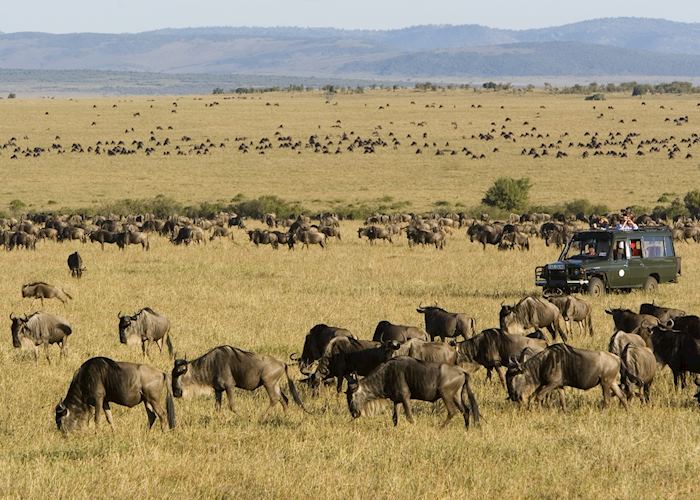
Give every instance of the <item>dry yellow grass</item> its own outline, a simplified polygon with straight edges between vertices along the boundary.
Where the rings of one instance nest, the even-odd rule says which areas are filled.
[[[481,428],[467,431],[456,418],[446,430],[438,429],[444,414],[433,414],[429,404],[416,403],[417,424],[392,427],[389,412],[351,422],[345,401],[329,390],[314,401],[306,391],[303,396],[314,417],[291,407],[286,416],[278,409],[266,424],[256,422],[267,402],[265,394],[236,392],[238,415],[215,414],[213,398],[176,401],[178,428],[173,432],[147,431],[144,409],[113,407],[117,431],[89,429],[64,439],[55,429],[53,410],[78,366],[94,354],[139,362],[140,349],[118,344],[116,314],[148,305],[170,317],[176,351],[191,358],[223,342],[283,358],[300,349],[305,332],[318,321],[345,327],[367,339],[380,319],[420,325],[417,303],[437,301],[447,309],[475,314],[479,329],[497,325],[498,305],[533,291],[534,266],[555,259],[557,252],[536,241],[530,253],[485,251],[458,232],[443,251],[408,247],[405,241],[371,247],[355,238],[357,224],[342,224],[344,240],[323,251],[277,251],[252,247],[238,230],[235,243],[221,241],[201,247],[180,248],[154,237],[150,253],[131,246],[126,252],[94,245],[40,243],[37,252],[3,252],[0,317],[40,306],[20,298],[20,284],[39,279],[63,286],[76,298],[65,307],[47,302],[46,309],[66,317],[74,326],[67,360],[61,363],[52,348],[53,364],[35,366],[29,353],[11,349],[8,320],[0,353],[0,495],[18,497],[161,496],[234,497],[463,497],[468,496],[697,498],[699,431],[690,389],[674,393],[669,370],[662,370],[652,389],[653,404],[644,408],[636,401],[627,412],[616,406],[600,411],[600,391],[567,391],[568,414],[555,407],[524,411],[505,400],[505,392],[496,381],[486,382],[483,370],[474,376],[474,386],[485,420]],[[632,183],[619,195],[609,186],[622,175],[644,178],[657,161],[572,159],[539,163],[505,151],[497,163],[427,156],[419,159],[409,152],[329,156],[280,152],[246,157],[228,150],[205,158],[115,158],[65,155],[10,161],[4,150],[0,159],[3,176],[2,200],[21,199],[40,209],[50,198],[65,206],[163,193],[183,201],[226,199],[239,191],[251,196],[268,193],[321,206],[330,199],[371,199],[381,194],[411,200],[416,208],[427,208],[438,198],[474,204],[496,174],[531,175],[535,202],[562,201],[586,191],[589,199],[617,206],[637,200],[651,204],[661,191],[684,192],[697,182],[697,162],[658,161],[675,170],[663,183]],[[409,121],[424,119],[448,136],[451,109],[424,109],[425,102],[462,105],[459,122],[482,130],[508,112],[516,123],[539,112],[545,117],[537,128],[608,131],[602,122],[580,118],[590,108],[580,98],[489,96],[402,93],[393,95],[338,96],[338,107],[324,104],[321,96],[263,96],[261,101],[223,101],[219,108],[204,108],[203,102],[184,97],[172,117],[165,98],[152,103],[161,114],[149,119],[148,100],[120,101],[113,113],[110,100],[1,102],[0,138],[28,135],[31,141],[50,141],[58,134],[64,144],[109,138],[135,121],[131,114],[140,110],[146,129],[174,123],[177,137],[271,136],[279,121],[296,137],[313,133],[317,122],[329,127],[336,118],[364,135],[381,122],[385,133],[392,115],[375,108],[388,101],[397,132],[406,133]],[[684,275],[680,284],[663,286],[655,300],[697,312],[700,246],[680,244]],[[604,307],[636,306],[648,296],[631,292],[594,301],[594,338],[573,337],[573,345],[605,349],[612,326]],[[660,101],[678,115],[691,114],[691,99],[647,98],[648,134],[668,135],[685,129],[664,127]],[[64,259],[77,248],[89,270],[81,281],[70,280]],[[623,98],[606,101],[618,111],[639,109],[639,101]],[[91,129],[94,102],[104,117],[104,130]],[[171,366],[167,356],[153,353],[152,364],[168,371]],[[469,103],[484,104],[470,115]],[[266,101],[281,103],[279,108],[263,106]]]

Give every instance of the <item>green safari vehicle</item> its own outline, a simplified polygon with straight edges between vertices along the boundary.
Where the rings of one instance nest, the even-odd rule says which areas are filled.
[[[593,296],[600,296],[613,289],[623,289],[642,288],[647,291],[654,292],[660,283],[677,282],[681,272],[681,259],[675,253],[671,231],[666,227],[646,227],[640,226],[637,230],[596,229],[576,232],[565,246],[557,262],[536,268],[536,285],[544,288],[542,292],[555,294],[562,293],[586,292]]]

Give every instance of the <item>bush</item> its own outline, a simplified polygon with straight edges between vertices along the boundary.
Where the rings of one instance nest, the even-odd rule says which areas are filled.
[[[19,199],[15,199],[11,201],[10,201],[8,205],[8,207],[11,213],[15,214],[19,214],[22,210],[26,208],[26,204],[20,200]]]
[[[496,180],[493,185],[486,192],[482,202],[486,205],[499,208],[505,210],[519,210],[524,209],[527,205],[531,186],[529,178],[514,179],[509,177],[501,177]]]
[[[249,217],[260,218],[266,213],[274,213],[281,217],[295,216],[306,211],[298,202],[288,202],[274,195],[265,195],[255,199],[245,200],[228,207],[233,211],[240,215]]]
[[[677,198],[672,201],[670,205],[666,210],[667,218],[672,219],[679,216],[687,216],[689,213],[687,208],[683,202],[678,198]]]
[[[683,200],[685,206],[690,214],[694,217],[700,216],[700,190],[693,190],[686,194]]]
[[[605,95],[600,93],[595,94],[584,97],[586,101],[604,101],[605,99]]]
[[[14,93],[9,93],[7,97],[7,99],[14,99],[16,98],[16,94]]]

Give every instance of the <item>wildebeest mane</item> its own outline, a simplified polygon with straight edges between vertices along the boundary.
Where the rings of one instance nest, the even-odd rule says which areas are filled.
[[[115,386],[120,383],[120,375],[121,369],[115,361],[105,357],[94,357],[85,362],[74,375],[63,403],[68,405],[71,404],[83,407],[91,403],[89,400],[95,392],[95,388],[98,383],[101,383],[108,387]]]

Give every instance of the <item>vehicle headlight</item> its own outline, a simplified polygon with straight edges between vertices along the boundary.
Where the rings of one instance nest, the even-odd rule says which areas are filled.
[[[572,268],[570,272],[573,278],[574,277],[579,277],[581,274],[581,269],[579,268]]]

